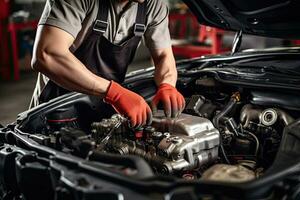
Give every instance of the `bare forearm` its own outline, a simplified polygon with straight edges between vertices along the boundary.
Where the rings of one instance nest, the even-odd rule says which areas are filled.
[[[166,49],[161,52],[159,52],[155,55],[153,57],[154,62],[155,66],[155,81],[157,85],[159,85],[163,83],[167,83],[171,85],[175,86],[177,81],[177,73],[175,60],[173,55],[171,51],[170,53],[170,49]]]
[[[185,106],[185,100],[183,96],[176,90],[177,74],[176,64],[171,47],[166,49],[162,49],[152,52],[153,57],[155,64],[155,80],[158,87],[156,94],[152,100],[151,105],[153,111],[156,112],[157,106],[160,102],[163,104],[165,115],[168,117],[177,117],[181,113]]]
[[[74,91],[91,95],[101,96],[105,93],[109,85],[109,81],[97,76],[91,72],[70,52],[66,53],[67,54],[62,55],[58,53],[47,53],[43,52],[44,55],[39,57],[35,65],[35,69],[39,71],[49,77],[53,81],[59,85],[71,91]]]
[[[56,83],[66,89],[83,93],[91,95],[95,95],[100,96],[104,94],[109,86],[109,81],[97,76],[91,72],[70,52],[69,47],[74,43],[74,38],[69,34],[60,29],[54,27],[48,26],[38,26],[37,34],[33,52],[32,67],[36,70],[44,74]]]

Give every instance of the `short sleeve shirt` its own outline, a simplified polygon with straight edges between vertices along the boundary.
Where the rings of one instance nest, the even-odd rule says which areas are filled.
[[[75,51],[81,44],[92,29],[92,26],[97,17],[99,6],[102,0],[47,0],[42,16],[39,23],[41,25],[49,25],[57,27],[71,34],[75,39],[74,43],[70,50]],[[119,45],[132,35],[138,8],[138,3],[130,1],[127,3],[122,3],[122,0],[106,0],[110,1],[108,23],[108,28],[104,35],[108,40],[115,44]],[[166,48],[171,46],[171,41],[168,26],[168,8],[166,4],[163,0],[147,0],[147,18],[146,31],[144,35],[145,43],[150,50],[153,49]]]
[[[47,0],[45,6],[43,13],[39,22],[39,25],[50,25],[61,29],[72,35],[75,39],[73,44],[70,49],[73,52],[80,46],[90,32],[97,17],[100,3],[105,0]],[[171,41],[168,26],[168,18],[169,10],[164,0],[147,0],[146,29],[144,36],[144,40],[147,46],[150,50],[153,49],[167,48],[171,46]],[[108,28],[104,35],[109,41],[117,45],[120,45],[133,34],[133,29],[136,19],[138,7],[138,3],[130,1],[127,3],[121,3],[123,0],[106,0],[110,1],[108,23]],[[38,98],[45,85],[49,80],[47,77],[39,73],[36,85],[30,105],[31,109],[39,104]]]

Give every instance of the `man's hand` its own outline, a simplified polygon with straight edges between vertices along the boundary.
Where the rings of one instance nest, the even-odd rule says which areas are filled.
[[[177,79],[177,74],[176,65],[173,53],[171,47],[168,48],[151,50],[152,57],[154,61],[155,65],[155,82],[159,87],[157,92],[151,104],[152,110],[154,113],[156,112],[158,103],[160,102],[163,104],[165,113],[167,117],[177,117],[183,110],[185,106],[185,100],[183,96],[179,93],[175,87]]]
[[[120,114],[125,116],[129,118],[132,127],[139,127],[143,125],[149,124],[151,121],[152,115],[150,107],[148,105],[142,97],[137,94],[126,89],[121,86],[113,81],[111,81],[108,91],[105,98],[105,101],[113,106],[116,111]]]
[[[158,90],[156,94],[151,103],[152,111],[155,113],[157,110],[157,104],[161,101],[164,107],[165,115],[168,117],[172,117],[172,118],[176,117],[181,114],[181,113],[185,107],[185,100],[183,96],[178,92],[176,88],[169,84],[165,83],[164,83],[160,85]]]

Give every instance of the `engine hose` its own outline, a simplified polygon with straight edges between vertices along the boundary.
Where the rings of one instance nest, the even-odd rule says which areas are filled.
[[[90,161],[95,161],[107,164],[116,165],[122,166],[127,168],[129,167],[137,170],[137,172],[135,176],[138,178],[148,178],[153,176],[153,172],[151,168],[145,160],[135,156],[129,155],[121,155],[106,153],[101,152],[97,151],[92,151],[89,156],[88,159]]]
[[[256,142],[255,155],[256,157],[258,155],[260,143],[256,135],[248,131],[245,131],[246,133],[252,137],[255,141]]]
[[[215,127],[215,128],[219,130],[219,128],[220,120],[227,115],[228,115],[228,113],[232,111],[232,110],[235,106],[240,100],[240,93],[238,92],[234,94],[233,94],[230,100],[223,110],[213,118],[213,123]],[[227,156],[223,145],[222,136],[220,136],[220,151],[223,157],[223,158],[227,164],[230,164],[230,162]]]

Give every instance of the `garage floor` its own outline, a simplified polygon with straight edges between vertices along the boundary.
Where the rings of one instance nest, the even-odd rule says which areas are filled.
[[[22,72],[20,81],[16,81],[0,82],[0,124],[5,125],[12,122],[16,120],[16,116],[20,113],[28,109],[31,98],[32,93],[34,88],[37,75],[35,72],[32,71],[28,72]],[[130,66],[129,71],[133,71],[139,69],[142,67],[146,67],[151,66],[151,61],[140,61],[134,63]]]
[[[21,76],[21,80],[12,82],[13,81],[5,82],[1,82],[0,87],[0,124],[5,125],[9,123],[14,121],[16,118],[17,114],[27,109],[28,108],[31,96],[35,83],[37,75],[35,72],[30,72],[32,73],[26,72],[28,73],[22,73]]]

